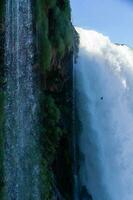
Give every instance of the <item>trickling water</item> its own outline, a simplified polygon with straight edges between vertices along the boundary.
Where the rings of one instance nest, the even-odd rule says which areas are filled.
[[[116,45],[111,43],[109,39],[101,34],[94,31],[85,30],[78,28],[78,31],[80,35],[80,45],[79,60],[78,64],[75,68],[76,78],[76,94],[78,115],[80,120],[80,134],[79,138],[80,154],[80,167],[79,171],[80,179],[80,199],[90,199],[88,194],[90,193],[94,200],[133,200],[133,50],[124,45]]]
[[[7,71],[6,72],[6,81],[7,85],[6,92],[5,115],[6,120],[5,127],[5,157],[4,161],[5,181],[5,194],[4,196],[5,200],[39,200],[40,198],[39,163],[39,158],[38,141],[39,137],[37,131],[37,112],[38,108],[37,101],[37,94],[34,89],[32,68],[34,56],[33,49],[33,32],[31,0],[6,0],[6,15],[5,19],[6,29],[5,38],[6,42],[5,49],[5,62]]]

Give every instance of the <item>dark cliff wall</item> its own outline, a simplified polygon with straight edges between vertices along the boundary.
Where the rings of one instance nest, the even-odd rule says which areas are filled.
[[[72,147],[71,149],[72,141],[72,92],[72,88],[73,52],[76,45],[73,44],[76,42],[76,33],[71,23],[71,13],[70,4],[69,0],[36,0],[36,26],[37,40],[38,44],[37,46],[40,63],[39,68],[40,68],[41,86],[41,113],[40,111],[41,119],[41,129],[40,131],[41,135],[42,161],[42,174],[43,198],[48,200],[57,199],[64,199],[68,200],[72,199],[73,182],[72,167]]]

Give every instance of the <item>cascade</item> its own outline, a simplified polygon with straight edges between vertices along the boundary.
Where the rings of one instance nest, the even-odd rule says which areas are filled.
[[[79,122],[77,125],[79,130],[77,134],[80,154],[79,152],[79,171],[80,199],[109,200],[133,200],[133,50],[125,45],[117,45],[112,43],[109,38],[95,31],[76,28],[80,36],[80,45],[78,63],[75,67],[75,73],[76,81],[75,79],[76,106]]]
[[[40,180],[39,176],[40,172],[40,157],[39,153],[38,142],[39,138],[37,129],[38,123],[37,115],[38,109],[38,95],[37,88],[35,91],[34,76],[33,72],[34,56],[33,33],[33,25],[31,0],[6,0],[6,5],[5,24],[6,28],[5,33],[5,59],[6,71],[5,114],[5,132],[4,167],[5,184],[4,199],[7,200],[40,200]]]

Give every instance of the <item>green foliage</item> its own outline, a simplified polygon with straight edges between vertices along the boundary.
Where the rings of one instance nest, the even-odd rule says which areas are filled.
[[[61,1],[63,0],[58,0],[57,5],[59,6],[60,10],[62,10],[64,13],[67,19],[68,18],[70,21],[71,19],[71,14],[70,1],[69,0],[65,0]]]
[[[50,17],[51,15],[50,22],[50,31],[52,34],[50,35],[50,39],[52,43],[52,46],[56,49],[57,53],[57,54],[61,59],[64,55],[66,50],[70,49],[72,46],[72,27],[69,19],[61,9],[60,11],[60,8],[56,6],[54,10],[52,11]],[[54,25],[53,23],[54,21]]]
[[[43,158],[41,170],[41,174],[42,180],[44,184],[42,186],[42,196],[43,196],[45,200],[49,200],[52,199],[53,189],[53,181],[54,177],[52,172],[53,171],[49,169],[48,162],[44,159]]]
[[[55,53],[56,55],[56,59],[62,59],[66,51],[70,50],[72,46],[72,34],[71,17],[70,2],[67,0],[36,0],[36,12],[37,28],[38,38],[40,53],[40,63],[42,70],[42,72],[49,71],[53,55],[55,59]],[[53,54],[54,51],[54,56]]]
[[[43,81],[42,87],[42,91],[44,91],[44,95],[42,99],[42,104],[41,102],[42,108],[41,110],[42,126],[40,131],[41,133],[42,162],[41,174],[42,176],[42,192],[43,190],[42,199],[49,200],[53,198],[52,195],[54,183],[54,173],[52,167],[53,163],[55,160],[58,153],[61,138],[62,138],[65,133],[64,127],[61,127],[61,118],[62,112],[60,104],[57,100],[55,96],[49,91],[47,84],[47,78],[51,72],[52,78],[49,77],[49,81],[53,86],[56,77],[54,73],[58,67],[58,63],[63,61],[64,56],[71,50],[73,41],[72,40],[73,36],[73,32],[71,22],[71,15],[70,4],[69,0],[36,0],[36,24],[39,48],[40,62],[41,72],[45,77],[45,84]],[[60,72],[57,76],[60,77]],[[62,81],[61,79],[57,81]],[[46,88],[44,89],[44,84]],[[46,90],[48,90],[46,95]]]
[[[47,71],[49,71],[50,67],[51,60],[52,56],[52,49],[51,44],[47,36],[43,36],[45,37],[42,37],[42,41],[41,42],[40,47],[42,50],[40,54],[40,61],[41,67],[44,72]]]
[[[45,200],[49,200],[52,199],[52,194],[54,181],[54,177],[53,172],[51,166],[55,158],[56,153],[59,141],[62,134],[62,132],[59,126],[60,118],[60,111],[58,107],[55,102],[55,101],[51,95],[49,95],[42,98],[44,102],[43,104],[44,105],[43,115],[42,117],[44,121],[44,129],[42,126],[41,134],[42,134],[41,138],[42,154],[43,159],[42,162],[41,175],[43,184],[42,185],[43,196]]]
[[[36,12],[37,28],[38,39],[39,47],[39,52],[40,64],[42,71],[43,72],[44,72],[48,70],[50,66],[52,54],[50,40],[49,42],[48,35],[48,18],[45,11],[45,6],[44,1],[40,0],[37,0],[36,7]]]
[[[51,97],[50,95],[46,97],[46,101],[47,103],[46,107],[47,111],[47,117],[48,117],[52,118],[55,122],[56,123],[59,121],[60,117],[60,113],[57,107],[53,98],[52,99],[52,95]]]
[[[52,8],[55,7],[56,3],[56,0],[45,0],[45,4],[48,8]]]
[[[38,5],[37,7],[37,11],[35,12],[39,13],[37,15],[37,24],[38,32],[44,34],[43,36],[42,34],[43,37],[48,35],[48,19],[46,14],[42,8],[41,5]]]
[[[45,137],[46,135],[45,142],[45,146],[44,144],[45,152],[45,156],[48,162],[51,163],[52,163],[55,155],[56,149],[58,145],[59,140],[61,136],[61,130],[59,126],[60,118],[60,111],[53,98],[50,95],[45,98],[45,104],[46,104],[44,112],[44,121],[48,121],[47,122],[45,125]]]

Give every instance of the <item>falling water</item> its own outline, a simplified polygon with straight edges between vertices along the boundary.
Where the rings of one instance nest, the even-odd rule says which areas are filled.
[[[80,166],[79,170],[80,182],[80,199],[91,199],[89,195],[90,193],[94,200],[133,200],[133,50],[124,45],[115,45],[106,37],[101,34],[94,31],[77,28],[80,35],[80,43],[79,60],[78,64],[75,68],[76,78],[76,93],[78,116],[80,120],[79,138],[80,158]]]
[[[6,41],[5,48],[6,79],[7,86],[6,89],[5,117],[6,118],[5,129],[5,154],[4,163],[5,181],[5,185],[4,200],[40,200],[40,194],[39,190],[40,186],[39,175],[39,152],[38,147],[37,118],[38,105],[37,104],[37,93],[34,88],[34,79],[32,69],[33,64],[34,60],[33,35],[32,13],[31,0],[6,0],[6,13],[5,22],[6,26],[5,41]]]

